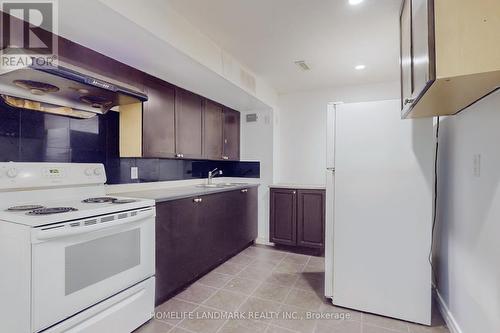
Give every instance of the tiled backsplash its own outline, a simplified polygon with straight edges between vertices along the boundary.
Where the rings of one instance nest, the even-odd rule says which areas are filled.
[[[112,184],[205,178],[209,170],[216,168],[222,169],[225,177],[237,177],[258,178],[260,174],[260,162],[244,162],[164,159],[119,158],[119,115],[115,112],[85,120],[68,118],[35,111],[13,109],[6,106],[0,106],[0,161],[37,162],[60,162],[101,163],[105,164],[108,177],[108,184]],[[131,167],[139,167],[139,180],[130,179]]]

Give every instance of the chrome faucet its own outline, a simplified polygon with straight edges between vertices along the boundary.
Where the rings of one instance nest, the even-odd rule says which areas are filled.
[[[211,171],[208,172],[208,176],[207,183],[209,185],[213,184],[212,183],[213,178],[217,175],[221,175],[223,174],[222,170],[220,170],[217,168],[216,168]]]

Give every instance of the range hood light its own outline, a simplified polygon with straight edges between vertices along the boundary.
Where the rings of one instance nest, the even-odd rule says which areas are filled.
[[[1,95],[1,99],[8,105],[12,107],[44,112],[59,115],[82,119],[88,119],[93,117],[98,114],[86,111],[78,110],[69,107],[57,106],[53,105],[39,102],[3,95]]]
[[[34,89],[30,89],[31,94],[40,96],[45,94],[46,93],[42,90],[33,88]]]
[[[69,88],[68,86],[68,89],[72,90],[82,95],[86,95],[90,93],[91,92],[87,89],[83,88],[79,88],[70,86]]]
[[[29,80],[14,80],[13,83],[17,86],[24,89],[29,90],[31,94],[38,95],[43,95],[46,93],[51,93],[58,92],[60,89],[56,86],[46,83]]]
[[[83,95],[89,94],[89,90],[81,88],[76,90],[78,91],[77,92]]]

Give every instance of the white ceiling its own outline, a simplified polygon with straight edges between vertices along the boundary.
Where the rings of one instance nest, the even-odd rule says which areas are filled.
[[[144,4],[131,0],[126,3],[133,6],[128,8],[123,0],[96,1],[82,0],[65,0],[59,2],[58,9],[59,13],[58,34],[64,37],[131,66],[176,85],[233,108],[242,111],[268,109],[269,105],[218,74],[180,51],[154,34],[133,22],[125,15],[104,3],[114,4],[122,1],[120,9],[134,10]],[[139,15],[145,15],[150,19],[149,13],[139,12]],[[89,17],[92,17],[92,24],[89,24]]]
[[[350,85],[394,81],[399,79],[399,53],[398,49],[399,39],[398,16],[401,0],[366,0],[358,6],[350,6],[346,0],[166,0],[169,4],[189,21],[250,69],[263,78],[280,93],[316,89],[328,86]],[[312,67],[310,72],[302,72],[293,62],[297,60],[304,60]],[[353,67],[359,64],[367,65],[364,71],[356,71]]]

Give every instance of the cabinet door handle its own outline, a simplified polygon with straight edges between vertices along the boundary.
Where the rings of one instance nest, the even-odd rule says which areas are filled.
[[[195,198],[194,197],[193,202],[198,203],[202,202],[202,198]]]
[[[248,191],[248,189],[243,189],[242,188],[241,193],[247,193]]]
[[[410,104],[414,104],[412,103],[416,100],[413,98],[406,98],[404,101],[404,105]]]

